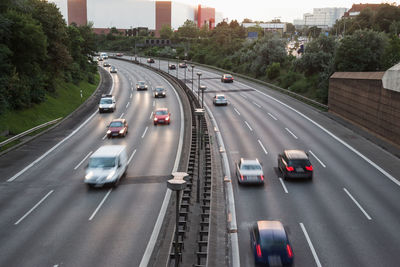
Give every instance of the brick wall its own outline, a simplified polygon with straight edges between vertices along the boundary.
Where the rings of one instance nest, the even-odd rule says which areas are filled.
[[[75,23],[78,25],[86,25],[87,23],[87,4],[86,0],[68,0],[67,4],[68,8],[68,23],[70,24]]]
[[[163,25],[167,25],[171,26],[171,1],[156,1],[156,31],[155,35],[156,37],[160,37],[159,32],[161,29]]]
[[[337,114],[344,118],[397,145],[400,146],[400,93],[395,91],[384,89],[382,83],[382,78],[385,72],[336,72],[330,77],[329,88],[329,111]]]

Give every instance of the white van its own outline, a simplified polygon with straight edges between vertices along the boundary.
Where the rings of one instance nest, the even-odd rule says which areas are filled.
[[[104,52],[102,52],[101,54],[100,52],[100,57],[104,59],[108,59],[108,54]]]
[[[127,158],[126,147],[122,145],[110,145],[106,146],[103,146],[94,152],[89,159],[89,162],[86,169],[86,175],[84,181],[89,187],[96,186],[111,185],[116,186],[122,177],[126,173],[127,167]]]

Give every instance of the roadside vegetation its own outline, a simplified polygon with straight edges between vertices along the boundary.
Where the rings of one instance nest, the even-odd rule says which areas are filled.
[[[91,58],[96,50],[95,38],[91,25],[81,26],[72,25],[67,26],[59,10],[55,4],[39,0],[1,0],[0,5],[0,133],[16,134],[43,123],[66,115],[78,107],[82,101],[92,94],[99,81],[96,62],[92,62]],[[79,96],[82,89],[83,99]]]
[[[336,71],[383,71],[400,62],[400,8],[393,5],[383,4],[376,10],[365,9],[357,16],[353,18],[344,18],[338,21],[328,33],[321,33],[321,29],[314,27],[296,30],[292,24],[287,24],[287,32],[283,35],[271,33],[265,34],[260,27],[244,28],[236,21],[219,23],[212,31],[205,27],[198,29],[193,21],[187,21],[174,32],[167,24],[160,30],[161,39],[170,39],[173,44],[169,47],[150,47],[142,45],[145,39],[154,38],[150,36],[139,36],[133,37],[128,33],[124,35],[114,30],[108,34],[96,36],[100,49],[134,53],[134,48],[136,43],[138,53],[147,56],[155,56],[185,59],[222,68],[230,71],[247,75],[279,86],[326,104],[328,100],[329,77]],[[299,35],[308,39],[300,56],[293,56],[291,52],[299,50],[300,46]],[[247,38],[247,32],[258,32],[258,37],[255,41]],[[288,41],[295,43],[293,47],[288,47]],[[252,22],[246,18],[246,22]]]

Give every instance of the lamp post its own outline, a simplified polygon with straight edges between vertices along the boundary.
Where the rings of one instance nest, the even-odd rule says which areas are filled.
[[[169,75],[169,57],[167,60],[167,69]]]
[[[184,60],[185,68],[184,77],[184,81],[186,85],[186,68],[187,70],[186,60]]]
[[[192,70],[192,93],[193,91],[194,77],[193,78],[194,72],[194,67],[196,67],[192,64],[191,66]]]
[[[198,97],[197,95],[198,99],[198,102],[200,102],[199,96],[200,92],[200,78],[202,74],[201,72],[197,72],[198,78],[198,89],[197,93]]]
[[[196,109],[195,110],[195,116],[197,116],[198,120],[197,134],[198,138],[198,145],[197,149],[198,153],[198,159],[197,178],[197,191],[196,202],[199,203],[200,201],[200,168],[201,164],[200,155],[200,151],[202,136],[201,138],[202,133],[201,124],[201,119],[205,112],[204,109],[200,108]]]
[[[178,242],[179,228],[179,209],[180,191],[182,191],[186,186],[186,182],[185,177],[188,177],[188,174],[183,172],[175,172],[171,174],[173,175],[173,179],[167,180],[167,186],[170,190],[175,191],[176,191],[176,217],[175,238],[175,249],[174,253],[175,257],[174,256],[175,262],[175,267],[179,267],[180,257],[180,250]]]
[[[179,56],[177,56],[176,59],[177,59],[176,72],[176,77],[178,80],[178,76],[179,62]]]
[[[160,57],[159,59],[159,71],[160,69]]]
[[[202,85],[201,84],[200,89],[202,93],[201,107],[204,109],[204,91],[206,90],[206,86]]]

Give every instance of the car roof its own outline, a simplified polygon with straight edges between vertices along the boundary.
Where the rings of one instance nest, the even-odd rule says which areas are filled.
[[[285,230],[281,222],[279,221],[257,221],[257,225],[259,233],[260,233],[260,237],[265,238],[273,238],[274,240],[278,239],[285,240],[287,239]]]
[[[284,152],[287,158],[290,159],[308,159],[308,157],[306,153],[302,150],[285,150]]]
[[[116,118],[118,119],[114,119],[110,122],[125,122],[125,119],[124,119]]]
[[[214,96],[219,97],[221,96],[224,97],[226,96],[223,94],[217,94]]]
[[[260,165],[259,161],[257,160],[259,159],[247,159],[241,158],[241,162],[242,164],[251,165]]]
[[[157,108],[156,111],[165,111],[163,110],[168,111],[168,108]]]
[[[138,81],[138,83],[145,83],[145,81]]]
[[[91,157],[105,157],[118,155],[120,153],[125,149],[125,146],[121,145],[108,145],[106,146],[102,146],[97,150],[93,153]]]

